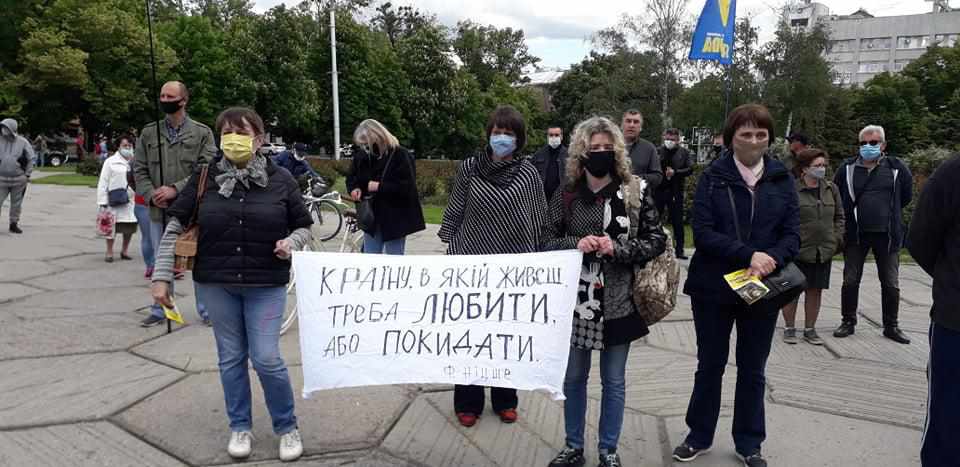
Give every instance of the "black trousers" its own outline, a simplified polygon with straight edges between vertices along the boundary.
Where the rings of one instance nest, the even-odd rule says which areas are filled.
[[[485,397],[484,386],[469,385],[456,385],[454,389],[454,404],[456,413],[470,413],[476,415],[482,414],[485,406]],[[508,409],[515,409],[518,403],[517,390],[510,388],[491,387],[491,401],[494,412],[499,412]]]
[[[712,446],[721,408],[722,380],[727,364],[732,329],[736,326],[737,332],[736,347],[737,371],[732,433],[736,450],[741,455],[748,456],[759,450],[766,436],[765,423],[765,370],[779,313],[775,308],[764,312],[753,311],[746,305],[730,305],[714,303],[705,297],[692,297],[692,308],[696,333],[698,366],[695,375],[694,387],[686,415],[686,423],[690,430],[685,442],[694,448],[703,449]]]
[[[662,219],[666,209],[669,209],[669,219],[673,229],[674,243],[675,253],[679,256],[684,254],[685,229],[684,228],[684,193],[682,189],[675,189],[671,189],[658,191],[655,194],[655,202],[656,208]]]
[[[859,290],[866,258],[869,252],[873,252],[876,262],[881,289],[882,324],[886,328],[898,326],[898,317],[900,293],[899,282],[899,252],[889,253],[889,236],[885,233],[863,233],[858,244],[846,245],[844,252],[844,259],[843,284],[841,292],[841,311],[844,323],[851,324],[856,324],[859,299]]]

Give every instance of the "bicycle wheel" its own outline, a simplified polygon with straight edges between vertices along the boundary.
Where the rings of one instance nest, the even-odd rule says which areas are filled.
[[[341,212],[338,206],[333,202],[326,200],[322,200],[311,204],[310,211],[314,222],[312,229],[314,240],[314,248],[319,250],[323,247],[318,243],[327,241],[336,237],[342,228],[343,220]]]

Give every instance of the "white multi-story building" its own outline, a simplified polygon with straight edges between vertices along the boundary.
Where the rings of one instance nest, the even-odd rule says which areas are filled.
[[[829,31],[830,39],[825,55],[835,74],[835,83],[845,85],[863,84],[880,72],[899,72],[908,64],[925,53],[927,48],[935,44],[944,47],[954,46],[960,36],[960,11],[954,11],[942,0],[934,1],[932,13],[899,16],[875,17],[863,9],[848,15],[831,15],[827,6],[807,0],[786,8],[785,18],[790,25],[796,28],[810,28],[819,23],[826,25]]]

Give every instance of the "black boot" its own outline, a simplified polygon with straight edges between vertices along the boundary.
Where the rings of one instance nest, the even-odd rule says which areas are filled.
[[[883,335],[889,339],[901,344],[910,344],[910,339],[897,327],[888,327],[883,330]]]
[[[839,338],[844,338],[851,335],[855,334],[855,324],[848,322],[844,322],[834,331],[833,336]]]
[[[18,224],[14,222],[11,222],[9,226],[9,230],[11,233],[18,234],[22,234],[23,232],[18,226]]]

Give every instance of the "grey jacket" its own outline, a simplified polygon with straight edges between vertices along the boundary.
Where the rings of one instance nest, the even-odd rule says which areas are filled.
[[[144,127],[138,139],[135,151],[134,174],[137,193],[144,197],[150,208],[151,219],[156,222],[162,221],[162,210],[151,203],[154,190],[161,186],[172,186],[180,193],[197,165],[203,162],[209,162],[217,155],[217,149],[211,128],[188,117],[184,121],[178,137],[174,140],[169,139],[165,123],[161,129],[161,134],[163,165],[163,180],[160,180],[160,158],[157,146],[157,122],[153,122]]]
[[[0,122],[0,126],[5,127],[12,132],[12,137],[0,136],[0,183],[8,186],[25,184],[32,173],[35,156],[33,148],[29,141],[18,133],[18,123],[13,119],[8,118]]]
[[[638,138],[634,144],[628,147],[631,164],[633,173],[643,179],[647,182],[647,191],[651,193],[662,183],[664,177],[661,165],[660,157],[656,147],[648,141],[642,138]]]

